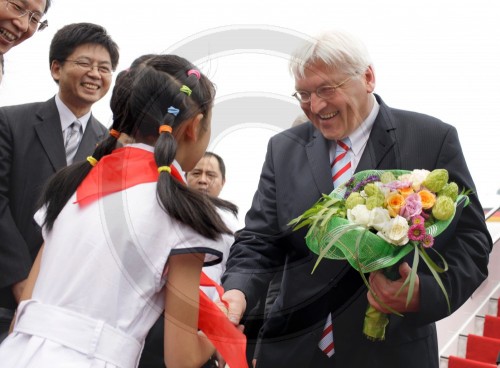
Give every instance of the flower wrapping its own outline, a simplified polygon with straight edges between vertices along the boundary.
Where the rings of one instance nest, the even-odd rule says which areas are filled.
[[[412,272],[403,285],[409,287],[407,304],[411,301],[419,258],[425,262],[442,290],[450,308],[447,294],[439,275],[447,270],[446,261],[433,249],[441,260],[442,267],[435,263],[425,250],[431,249],[435,238],[446,230],[455,217],[458,204],[461,208],[469,203],[466,192],[458,193],[458,186],[454,183],[448,183],[448,174],[446,170],[438,169],[431,172],[424,170],[369,170],[356,173],[348,182],[338,187],[329,195],[325,195],[305,213],[290,222],[296,230],[305,226],[310,226],[306,236],[306,243],[310,250],[319,256],[313,271],[323,258],[339,260],[345,260],[358,271],[370,290],[370,285],[363,274],[383,269],[387,277],[394,279],[400,276],[394,274],[394,266],[410,253],[415,250],[412,266]],[[388,319],[386,315],[369,306],[365,318],[364,334],[371,340],[384,340]],[[401,315],[379,301],[375,295],[378,302],[393,313]]]

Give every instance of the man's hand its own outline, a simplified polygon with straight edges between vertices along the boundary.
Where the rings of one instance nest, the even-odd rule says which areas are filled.
[[[243,315],[246,309],[246,300],[245,295],[241,291],[236,289],[232,289],[225,292],[222,297],[222,300],[228,303],[228,313],[227,315],[229,319],[234,325],[238,326]]]
[[[27,279],[25,279],[13,285],[12,286],[12,291],[15,299],[18,304],[19,304],[22,294],[27,282]]]
[[[401,277],[399,280],[393,281],[385,277],[382,271],[378,271],[370,273],[369,282],[372,290],[379,300],[388,306],[400,313],[411,312],[418,312],[420,304],[419,297],[419,279],[418,275],[416,276],[413,294],[410,303],[406,306],[406,301],[408,293],[408,285],[397,294],[407,277],[409,277],[411,270],[407,262],[403,262],[399,267],[399,273]],[[369,290],[367,294],[369,303],[376,309],[384,313],[391,313],[391,312],[378,303]]]

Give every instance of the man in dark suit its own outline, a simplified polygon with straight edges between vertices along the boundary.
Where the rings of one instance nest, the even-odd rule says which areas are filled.
[[[466,164],[455,128],[430,116],[391,108],[375,93],[375,73],[368,53],[362,44],[351,36],[338,32],[329,32],[302,47],[292,58],[290,66],[295,77],[296,95],[309,121],[285,131],[271,138],[257,191],[251,208],[246,216],[245,228],[239,233],[231,251],[223,281],[226,292],[223,298],[230,303],[229,316],[235,323],[261,299],[274,272],[284,271],[280,292],[262,331],[260,349],[256,356],[257,368],[297,367],[388,368],[438,368],[438,352],[436,330],[434,322],[448,315],[447,302],[437,283],[425,266],[419,267],[414,296],[409,306],[405,304],[407,289],[395,296],[411,270],[406,262],[399,267],[401,279],[391,282],[378,271],[369,279],[373,289],[386,291],[379,295],[380,300],[405,316],[390,315],[385,340],[380,342],[369,341],[361,334],[367,303],[383,310],[368,294],[359,274],[344,261],[322,260],[315,272],[310,274],[318,257],[310,252],[304,241],[305,231],[293,232],[287,224],[313,205],[323,193],[330,193],[333,189],[331,163],[336,154],[337,141],[348,137],[353,144],[350,149],[351,167],[357,171],[372,169],[448,169],[451,179],[461,188],[474,190],[474,184]],[[476,195],[472,193],[470,205],[466,207],[448,235],[436,239],[436,246],[449,265],[449,269],[442,277],[451,305],[452,312],[462,305],[487,276],[487,265],[492,242],[485,224],[483,211]],[[329,358],[318,346],[329,315],[333,320],[334,354]]]
[[[60,88],[57,95],[47,101],[0,108],[0,292],[0,336],[7,331],[33,261],[43,241],[39,230],[33,221],[33,217],[40,192],[47,179],[59,169],[75,161],[83,160],[94,151],[96,144],[108,135],[107,128],[91,115],[91,107],[107,93],[111,84],[112,72],[116,68],[119,58],[118,47],[102,26],[87,23],[66,25],[56,33],[51,43],[49,54],[50,70],[53,78]]]

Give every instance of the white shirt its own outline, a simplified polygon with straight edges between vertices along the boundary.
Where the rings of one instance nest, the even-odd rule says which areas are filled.
[[[349,135],[349,138],[352,144],[351,149],[351,164],[352,172],[354,173],[363,153],[369,138],[374,122],[379,111],[380,107],[373,94],[374,104],[371,111],[367,117],[358,127],[354,132]],[[335,157],[336,147],[336,142],[331,140],[330,155],[330,162],[332,162]]]
[[[85,132],[85,130],[91,115],[91,111],[80,117],[76,117],[60,98],[57,93],[55,96],[55,101],[59,114],[61,123],[61,127],[63,132],[76,120],[80,121],[82,128],[82,132]]]

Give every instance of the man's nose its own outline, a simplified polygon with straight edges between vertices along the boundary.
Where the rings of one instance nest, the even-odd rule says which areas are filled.
[[[315,92],[312,92],[311,95],[310,106],[310,110],[314,113],[318,113],[324,107],[325,103],[324,99],[318,96],[317,95]]]

